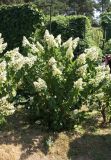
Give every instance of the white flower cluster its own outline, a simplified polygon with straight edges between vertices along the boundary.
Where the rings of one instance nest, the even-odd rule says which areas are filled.
[[[46,30],[44,36],[44,40],[45,40],[47,44],[49,49],[54,47],[58,48],[58,47],[61,43],[61,35],[58,35],[55,39],[54,36],[51,34],[50,34],[48,30]]]
[[[84,89],[83,88],[84,83],[82,78],[79,78],[78,80],[74,82],[74,88],[80,91]]]
[[[87,73],[87,71],[88,65],[86,64],[82,66],[77,69],[77,75],[81,77],[85,77]]]
[[[43,52],[44,51],[44,47],[37,41],[36,45],[39,51]]]
[[[100,75],[102,74],[102,77],[109,81],[111,81],[110,68],[107,64],[107,66],[99,65],[99,66],[95,68],[97,73],[95,74]]]
[[[3,84],[6,80],[7,79],[6,76],[7,76],[6,67],[7,63],[6,65],[6,61],[2,61],[0,64],[0,83]]]
[[[95,87],[97,87],[105,78],[105,72],[98,72],[94,78],[92,79],[90,79],[89,84],[91,84]]]
[[[57,44],[61,46],[61,42],[62,42],[60,33],[55,39],[57,43]]]
[[[35,56],[29,57],[25,57],[19,53],[19,48],[17,48],[15,49],[10,51],[6,53],[6,57],[10,57],[10,60],[9,65],[15,69],[17,71],[21,69],[25,64],[28,64],[30,68],[31,66],[32,68],[32,66],[36,60],[38,58]]]
[[[91,60],[92,61],[96,61],[97,60],[99,56],[98,49],[97,47],[92,47],[88,49],[86,49],[85,48],[86,58]]]
[[[77,46],[79,41],[79,38],[78,37],[73,40],[72,37],[67,40],[67,41],[62,44],[62,45],[64,48],[68,48],[66,52],[66,57],[70,60],[72,60],[74,56],[74,53],[73,52]]]
[[[99,92],[101,93],[95,94],[96,99],[97,97],[101,102],[103,100],[105,96],[104,92]]]
[[[56,61],[57,62],[54,57],[51,57],[48,62],[48,65],[51,66],[56,65]]]
[[[1,53],[6,49],[7,45],[7,43],[4,43],[4,39],[2,38],[2,34],[0,32],[0,53]]]
[[[74,57],[72,45],[71,47],[70,45],[66,52],[66,57],[70,60],[72,60]]]
[[[28,40],[25,36],[23,36],[23,40],[22,43],[23,47],[30,46],[30,42]]]
[[[98,58],[99,57],[98,48],[94,47],[90,47],[92,48],[85,49],[85,52],[78,56],[77,60],[76,61],[77,65],[80,65],[78,66],[85,64],[88,58],[90,61],[96,61]]]
[[[106,74],[110,74],[110,68],[108,64],[107,66],[105,66],[104,70]]]
[[[52,67],[52,70],[53,76],[57,76],[62,74],[62,71],[58,68],[57,67],[57,62],[54,57],[51,57],[48,62],[48,65]]]
[[[0,113],[4,115],[8,115],[13,113],[15,110],[13,104],[9,103],[7,99],[7,96],[0,98]]]
[[[31,52],[35,54],[37,54],[39,52],[43,52],[44,50],[43,46],[37,41],[35,45],[34,43],[31,44],[25,36],[23,36],[23,39],[22,43],[23,47],[27,47],[28,46],[29,47]]]
[[[84,53],[80,55],[79,55],[77,59],[76,60],[77,65],[79,65],[80,66],[85,64],[86,62],[86,54]]]
[[[42,90],[47,90],[47,85],[45,81],[43,79],[39,78],[38,79],[36,83],[36,81],[34,82],[33,83],[35,87],[35,89],[39,92],[44,91]]]
[[[72,37],[70,37],[67,41],[62,44],[63,47],[65,48],[69,48],[71,45],[72,47],[73,41]]]
[[[59,69],[54,65],[52,67],[53,76],[57,76],[62,75],[62,71]]]
[[[73,49],[76,49],[77,46],[79,41],[79,37],[78,37],[74,39],[73,42]]]

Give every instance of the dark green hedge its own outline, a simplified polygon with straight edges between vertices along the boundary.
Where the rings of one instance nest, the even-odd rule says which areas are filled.
[[[108,12],[101,15],[101,23],[103,30],[104,34],[104,38],[107,42],[110,38],[111,40],[111,12]]]
[[[95,45],[91,35],[91,24],[88,18],[85,16],[79,15],[81,16],[57,16],[52,18],[51,29],[52,34],[55,36],[58,36],[56,35],[61,34],[64,41],[71,37],[75,38],[78,37],[81,39],[81,40],[77,49],[77,52],[83,52],[85,48],[89,47],[93,45]],[[46,27],[49,31],[50,27],[50,22],[47,20],[49,19],[47,16],[46,23]]]
[[[51,30],[52,32],[55,36],[59,34],[61,34],[64,40],[66,40],[70,37],[72,36],[73,37],[79,37],[83,39],[85,38],[85,35],[88,29],[89,27],[90,29],[90,23],[88,18],[84,16],[55,16],[57,17],[53,17],[52,20],[51,28],[52,28]],[[50,27],[50,25],[48,21],[46,27],[48,30]]]
[[[23,36],[26,36],[27,38],[31,36],[34,31],[38,28],[40,28],[41,24],[43,17],[42,19],[42,14],[38,10],[36,5],[30,4],[22,4],[24,5],[19,5],[9,6],[5,5],[0,7],[0,33],[2,33],[5,40],[8,44],[8,49],[11,49],[17,47],[21,47]]]

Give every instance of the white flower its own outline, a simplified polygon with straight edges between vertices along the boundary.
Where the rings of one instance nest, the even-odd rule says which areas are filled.
[[[23,55],[19,53],[19,48],[16,48],[10,51],[6,52],[5,56],[9,58],[14,61],[19,58],[23,58]]]
[[[52,70],[53,76],[57,76],[62,75],[62,71],[59,69],[54,65],[51,67],[53,67]]]
[[[0,73],[0,83],[4,83],[7,79],[7,73],[8,72],[4,71]]]
[[[98,50],[96,47],[92,47],[88,49],[85,49],[86,57],[86,58],[92,60],[90,61],[94,61],[97,60],[99,55]]]
[[[27,38],[24,36],[23,37],[23,42],[22,40],[23,47],[30,46],[31,45]]]
[[[85,112],[89,111],[89,110],[86,105],[82,105],[82,106],[79,111],[80,112]]]
[[[31,52],[35,54],[39,52],[39,50],[34,43],[30,45],[31,49]]]
[[[74,57],[72,46],[69,46],[69,47],[66,52],[66,57],[70,60],[72,60]]]
[[[104,69],[106,74],[110,74],[110,68],[108,64]]]
[[[45,33],[44,38],[47,44],[49,49],[53,47],[57,47],[58,49],[58,42],[57,41],[51,33],[50,35],[48,30],[46,30]]]
[[[48,40],[50,35],[48,30],[46,30],[44,36],[45,41],[47,41],[47,38]]]
[[[44,50],[43,46],[37,41],[36,45],[39,51],[43,52]]]
[[[59,34],[55,39],[58,44],[61,45],[61,40],[62,42],[61,38],[61,35]]]
[[[72,45],[74,50],[77,46],[79,41],[79,37],[78,37],[74,39],[72,43],[74,43]]]
[[[103,100],[105,95],[104,96],[104,92],[100,92],[102,93],[95,94],[95,98],[96,97],[100,100],[102,101]]]
[[[23,64],[28,64],[30,68],[32,67],[37,59],[37,57],[36,56],[33,56],[29,57],[24,57],[23,62]]]
[[[1,62],[0,65],[0,72],[2,72],[6,69],[6,65],[7,65],[5,60]]]
[[[105,78],[105,72],[98,72],[96,76],[97,77],[95,77],[92,79],[90,79],[89,84],[91,84],[95,87],[97,87]]]
[[[39,92],[43,90],[47,90],[47,85],[45,81],[43,79],[39,78],[38,78],[37,82],[35,82],[33,83],[35,87],[35,89]]]
[[[76,108],[73,112],[75,115],[79,113],[79,110],[77,109]]]
[[[77,65],[82,65],[86,63],[86,56],[84,52],[83,54],[79,55],[80,56],[76,59]]]
[[[74,88],[75,88],[79,90],[83,90],[83,85],[84,83],[82,78],[79,78],[78,80],[74,82]]]
[[[10,58],[10,60],[8,64],[8,65],[14,69],[16,71],[20,70],[25,64],[28,64],[30,68],[31,67],[32,67],[34,63],[37,59],[37,56],[30,55],[32,56],[28,57],[25,57],[19,53],[19,48],[17,48],[13,50],[8,52],[7,53],[5,56]]]
[[[7,43],[4,43],[4,39],[2,37],[1,39],[2,34],[0,32],[0,53],[1,53],[6,49],[7,45]]]
[[[49,39],[47,39],[48,48],[57,47],[58,47],[58,44],[54,38],[54,37],[55,36],[51,35],[50,34]]]
[[[98,72],[100,72],[104,71],[105,68],[101,65],[100,65],[96,67],[95,66],[95,70]]]
[[[0,113],[4,115],[8,115],[12,114],[15,110],[14,106],[12,105],[14,104],[9,103],[7,99],[9,97],[6,96],[1,98],[0,99]]]
[[[85,77],[87,73],[87,69],[88,65],[86,64],[82,66],[77,69],[77,74],[82,77]]]
[[[56,64],[57,62],[54,57],[51,57],[48,62],[49,66],[52,66]]]
[[[70,38],[65,42],[61,45],[65,48],[69,48],[68,47],[72,46],[73,43],[72,38],[72,37]]]

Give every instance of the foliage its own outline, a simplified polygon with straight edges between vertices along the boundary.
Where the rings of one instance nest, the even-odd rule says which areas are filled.
[[[38,120],[44,125],[48,128],[54,130],[71,129],[77,124],[84,119],[84,115],[88,110],[91,111],[94,109],[100,110],[102,114],[108,112],[108,120],[110,116],[110,111],[111,97],[110,99],[111,85],[110,71],[109,67],[101,66],[101,56],[99,48],[94,47],[87,49],[80,55],[74,60],[75,53],[73,54],[79,42],[79,38],[72,39],[74,38],[70,37],[67,41],[62,43],[61,35],[58,35],[56,38],[46,30],[42,44],[41,44],[33,38],[30,43],[24,35],[23,40],[23,46],[27,56],[25,57],[19,53],[19,48],[6,52],[4,56],[0,58],[0,113],[0,117],[13,113],[15,109],[14,105],[16,102],[16,96],[21,93],[27,98],[26,105],[29,112],[30,118],[36,121]],[[2,53],[6,46],[6,44],[1,37],[1,43],[0,47]]]
[[[87,17],[83,16],[56,16],[52,18],[52,21],[51,30],[55,37],[56,36],[59,34],[61,34],[64,40],[66,40],[71,37],[79,37],[83,39],[85,35],[86,31],[87,33],[86,29],[90,28],[90,23]],[[49,28],[49,20],[46,27],[48,30]]]
[[[91,31],[91,25],[89,19],[85,16],[56,16],[52,18],[51,29],[52,34],[55,36],[58,36],[56,35],[61,34],[63,38],[63,42],[64,41],[71,37],[75,38],[78,37],[81,39],[78,46],[76,50],[76,52],[81,53],[85,50],[84,49],[89,47],[95,45],[95,43],[93,39],[92,40]],[[50,27],[50,23],[47,17],[46,22],[47,20],[46,27],[49,31]]]
[[[32,1],[30,0],[0,0],[0,4],[2,5],[3,4],[7,4],[7,5],[11,4],[15,4],[24,3],[25,2],[26,3]]]
[[[26,75],[23,79],[23,82],[21,86],[22,90],[28,95],[29,99],[28,107],[30,112],[30,118],[36,120],[40,120],[42,124],[49,128],[54,130],[69,129],[73,128],[74,124],[78,123],[84,116],[84,112],[87,112],[89,106],[89,110],[93,110],[95,108],[101,112],[102,100],[101,101],[101,105],[93,106],[96,102],[96,98],[99,93],[104,92],[104,89],[107,88],[107,82],[108,84],[108,88],[110,83],[110,79],[109,75],[110,71],[109,67],[105,67],[101,66],[101,57],[98,49],[94,47],[85,50],[83,54],[81,54],[74,62],[73,59],[74,57],[73,52],[77,46],[78,38],[74,39],[70,38],[65,42],[61,44],[61,36],[59,35],[55,38],[46,31],[45,33],[43,45],[38,42],[34,42],[30,43],[25,37],[23,44],[26,48],[26,52],[28,52],[30,58],[32,54],[37,56],[37,60],[34,64],[33,67],[26,71]],[[106,89],[104,94],[109,94]]]
[[[2,33],[5,40],[8,44],[8,49],[12,49],[17,47],[21,47],[22,43],[23,35],[27,36],[27,38],[31,36],[34,31],[38,28],[40,28],[42,21],[43,18],[41,13],[40,12],[37,8],[36,5],[30,4],[23,4],[25,5],[21,5],[7,6],[5,5],[0,7],[0,19],[1,23],[0,28],[0,32]]]
[[[23,65],[27,65],[27,64],[32,62],[33,64],[34,59],[33,59],[29,61],[29,59],[24,57],[19,53],[19,49],[17,47],[16,49],[9,51],[8,50],[5,54],[5,56],[1,56],[0,61],[0,124],[1,122],[1,125],[4,120],[4,116],[6,116],[13,113],[15,111],[13,99],[16,95],[16,93],[17,89],[21,82],[21,80],[23,76],[25,71],[24,70]],[[7,43],[4,43],[4,39],[0,37],[0,53],[2,53],[5,49],[7,45]]]
[[[101,25],[103,29],[104,33],[104,38],[107,42],[111,37],[111,30],[110,32],[111,24],[111,12],[105,12],[107,13],[103,13],[101,16]]]
[[[101,47],[102,47],[102,43],[103,37],[102,29],[98,27],[93,27],[91,32],[91,36],[93,40],[94,41],[96,46]]]
[[[95,8],[99,11],[105,12],[109,7],[110,3],[111,4],[110,0],[97,0],[95,6]]]
[[[93,0],[86,0],[80,1],[82,0],[78,0],[72,1],[74,0],[69,0],[69,3],[72,10],[74,10],[77,15],[85,15],[91,18],[94,16],[93,13],[95,5],[95,1]]]
[[[105,43],[103,53],[106,54],[111,54],[111,39],[110,39]]]

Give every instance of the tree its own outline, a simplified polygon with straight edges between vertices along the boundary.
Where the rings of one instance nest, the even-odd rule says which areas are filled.
[[[94,7],[95,1],[93,0],[75,0],[76,1],[72,3],[75,3],[72,5],[76,8],[74,8],[77,14],[80,14],[85,15],[91,17],[93,16]],[[71,3],[73,0],[70,0],[70,4]]]
[[[111,4],[110,0],[97,0],[95,7],[98,11],[103,12],[107,11],[107,10]]]
[[[35,1],[33,0],[0,0],[0,4],[8,4],[6,5],[11,4],[13,4],[26,3],[31,1]]]

